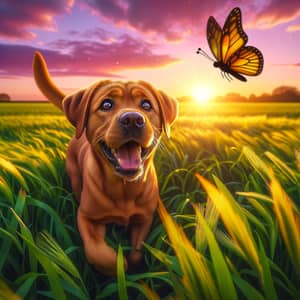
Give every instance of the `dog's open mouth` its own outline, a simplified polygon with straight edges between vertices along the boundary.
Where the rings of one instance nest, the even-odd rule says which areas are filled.
[[[151,146],[147,148],[143,148],[141,145],[134,141],[127,142],[116,149],[109,148],[104,141],[100,141],[99,143],[102,150],[107,159],[108,159],[118,173],[123,176],[133,177],[139,174],[143,171],[143,162],[153,147]]]

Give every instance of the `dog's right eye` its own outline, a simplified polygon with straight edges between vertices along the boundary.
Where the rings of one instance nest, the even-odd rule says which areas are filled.
[[[150,101],[146,99],[144,99],[143,101],[142,99],[141,106],[142,108],[147,111],[151,111],[152,109],[152,105]]]
[[[109,99],[104,99],[100,106],[100,110],[104,111],[108,111],[112,109],[113,105],[113,100]]]

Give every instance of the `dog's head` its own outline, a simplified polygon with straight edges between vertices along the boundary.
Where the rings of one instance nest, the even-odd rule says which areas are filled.
[[[79,138],[86,129],[86,135],[90,143],[99,157],[107,161],[118,175],[123,177],[127,180],[134,180],[138,178],[143,174],[145,165],[151,158],[157,145],[163,131],[169,136],[170,132],[170,128],[177,116],[177,101],[169,97],[164,93],[155,89],[148,83],[142,81],[136,82],[101,81],[86,89],[77,92],[64,98],[62,103],[64,112],[69,120],[76,128],[76,137]]]
[[[150,160],[163,131],[169,136],[171,126],[177,117],[178,109],[177,101],[169,97],[161,91],[155,89],[148,83],[142,81],[136,82],[125,82],[101,81],[87,88],[66,96],[55,84],[51,79],[46,63],[40,53],[36,51],[33,63],[33,69],[35,81],[42,92],[52,103],[65,112],[68,119],[76,128],[76,137],[80,138],[85,131],[88,140],[99,157],[107,162],[117,174],[128,180],[135,180],[142,175],[146,165]]]

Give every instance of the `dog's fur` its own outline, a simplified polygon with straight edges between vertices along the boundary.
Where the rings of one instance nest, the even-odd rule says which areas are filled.
[[[136,264],[142,259],[141,247],[151,227],[153,215],[160,197],[155,169],[153,162],[154,153],[163,131],[169,135],[170,127],[177,117],[177,101],[143,81],[133,82],[101,81],[67,96],[57,88],[50,78],[46,64],[41,54],[37,52],[34,58],[33,68],[35,80],[39,88],[48,99],[63,111],[68,119],[76,128],[76,133],[70,142],[67,152],[66,163],[68,175],[70,179],[73,192],[80,202],[77,215],[78,228],[83,241],[87,260],[101,272],[108,275],[115,275],[117,258],[115,251],[107,245],[104,239],[107,223],[114,223],[130,227],[131,249],[128,259],[129,264]],[[143,104],[145,100],[148,104]]]

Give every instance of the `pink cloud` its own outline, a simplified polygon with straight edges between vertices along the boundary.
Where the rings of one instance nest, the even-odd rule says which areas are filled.
[[[153,45],[144,41],[135,39],[127,35],[123,35],[117,41],[113,41],[109,43],[72,40],[59,40],[50,44],[50,50],[42,49],[38,49],[30,46],[18,45],[0,44],[0,77],[15,76],[32,76],[32,59],[35,50],[39,50],[46,58],[51,74],[64,76],[69,75],[75,76],[79,75],[84,76],[119,77],[118,72],[130,69],[153,68],[164,66],[178,61],[178,59],[164,54],[155,54],[153,51]]]
[[[243,15],[243,22],[248,22],[251,16],[256,25],[262,27],[271,27],[296,19],[300,14],[300,0],[269,0],[253,1],[213,0],[206,1],[192,0],[181,1],[167,0],[55,0],[48,1],[30,0],[23,1],[17,0],[2,0],[0,6],[0,37],[15,39],[33,39],[35,34],[30,31],[34,29],[55,30],[56,26],[54,17],[68,13],[75,3],[81,7],[87,7],[95,14],[100,15],[100,21],[105,20],[124,29],[124,28],[129,27],[145,34],[151,33],[165,37],[168,41],[176,41],[186,38],[186,33],[193,34],[201,32],[204,34],[207,20],[210,15],[215,16],[222,26],[227,15],[233,7],[238,5],[242,7]],[[98,35],[103,34],[98,27]],[[292,26],[289,30],[296,30]]]
[[[292,25],[288,26],[286,30],[289,32],[300,31],[300,24],[294,24],[296,25]]]
[[[213,0],[207,1],[191,0],[187,1],[161,0],[154,0],[150,1],[146,0],[100,0],[88,0],[87,5],[97,14],[103,19],[123,27],[128,26],[142,33],[152,33],[163,36],[170,41],[184,39],[185,37],[181,32],[199,33],[201,28],[205,28],[208,17],[212,15],[217,19],[222,27],[227,15],[235,6],[241,6],[243,15],[243,23],[264,28],[270,28],[274,26],[294,20],[300,15],[300,0],[271,0],[251,1]],[[289,30],[295,30],[294,26]]]
[[[107,0],[103,1],[93,0],[89,0],[87,3],[89,7],[103,18],[120,26],[125,24],[143,33],[152,33],[159,34],[171,41],[182,39],[182,32],[192,31],[195,30],[199,31],[200,26],[206,25],[207,20],[209,16],[228,8],[228,12],[235,5],[229,0],[212,0],[208,1],[190,0],[189,1],[159,0],[146,1],[140,0]]]
[[[300,16],[300,0],[270,0],[268,4],[264,6],[262,10],[258,13],[257,13],[255,18],[255,22],[259,27],[264,28],[270,28],[280,24],[289,22],[295,19]]]
[[[74,0],[54,0],[50,1],[28,0],[24,1],[16,0],[1,0],[0,7],[0,37],[12,39],[33,39],[35,36],[30,30],[34,28],[41,28],[47,30],[53,30],[55,27],[55,23],[53,19],[54,16],[67,13],[74,4]]]
[[[100,27],[96,27],[94,28],[82,31],[75,30],[71,30],[68,32],[68,36],[71,36],[76,38],[77,39],[93,39],[97,41],[108,42],[110,42],[116,39],[117,37],[115,36],[117,35],[112,32],[104,29]]]
[[[87,0],[87,5],[94,9],[98,11],[103,15],[108,18],[110,18],[116,21],[119,20],[126,18],[127,2],[126,0],[100,0],[102,1],[94,0]]]

